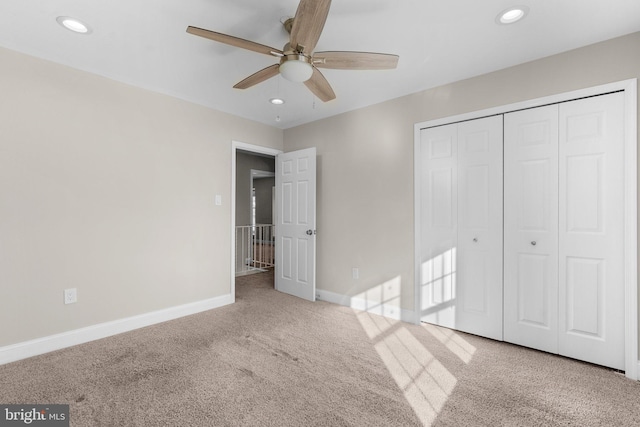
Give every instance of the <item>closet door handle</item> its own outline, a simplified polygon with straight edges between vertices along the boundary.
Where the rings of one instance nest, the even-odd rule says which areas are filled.
[[[534,246],[538,243],[535,241],[531,241],[531,245]]]

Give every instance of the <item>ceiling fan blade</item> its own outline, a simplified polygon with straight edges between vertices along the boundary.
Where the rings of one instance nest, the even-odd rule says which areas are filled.
[[[188,33],[216,41],[222,43],[260,53],[273,56],[283,56],[283,52],[281,50],[247,40],[240,38],[192,26],[188,26],[187,31]]]
[[[291,30],[290,44],[293,49],[299,51],[309,54],[313,51],[319,39],[326,21],[331,3],[331,0],[301,0],[298,6]]]
[[[312,77],[303,83],[321,100],[325,102],[335,99],[336,95],[328,82],[322,73],[314,67]]]
[[[331,52],[318,52],[314,54],[312,62],[314,66],[319,68],[336,69],[375,70],[392,69],[396,68],[399,58],[397,55],[379,53],[338,51]]]
[[[274,64],[255,73],[241,81],[232,87],[238,89],[246,89],[264,81],[279,74],[279,64]]]

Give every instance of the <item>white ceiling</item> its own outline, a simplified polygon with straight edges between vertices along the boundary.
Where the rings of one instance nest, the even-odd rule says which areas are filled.
[[[187,26],[191,25],[229,34],[281,49],[289,38],[280,22],[295,14],[298,0],[115,0],[108,1],[64,0],[32,1],[4,0],[0,3],[0,46],[97,74],[132,85],[166,94],[281,128],[290,127],[429,88],[474,76],[640,30],[640,0],[334,0],[316,51],[335,50],[367,51],[398,54],[400,58],[397,70],[373,71],[322,70],[338,97],[326,104],[316,100],[304,85],[289,82],[278,76],[246,90],[232,89],[234,84],[258,70],[278,62],[276,58],[228,46],[186,33]],[[516,4],[526,4],[531,10],[524,21],[506,26],[495,24],[495,17],[501,11]],[[63,29],[55,20],[61,15],[79,18],[89,24],[93,31],[90,35],[79,35]],[[287,100],[283,106],[271,105],[268,100],[276,95]]]

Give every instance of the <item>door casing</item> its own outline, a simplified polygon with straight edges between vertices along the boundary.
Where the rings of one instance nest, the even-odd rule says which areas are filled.
[[[231,147],[231,194],[230,198],[231,212],[231,225],[230,229],[231,237],[231,244],[230,251],[231,255],[230,274],[230,289],[232,300],[232,302],[235,302],[235,270],[236,266],[235,251],[235,235],[236,199],[236,158],[237,150],[245,151],[257,154],[261,154],[276,157],[277,155],[282,153],[282,150],[259,146],[233,140]]]

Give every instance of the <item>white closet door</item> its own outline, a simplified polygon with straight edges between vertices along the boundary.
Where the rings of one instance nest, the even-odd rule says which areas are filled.
[[[456,322],[456,329],[501,341],[503,337],[502,259],[503,214],[503,164],[503,116],[499,115],[458,124],[458,227],[457,270],[458,282]]]
[[[543,107],[506,114],[504,119],[505,129],[505,146],[504,267],[504,340],[510,342],[558,354],[558,105]]]
[[[421,248],[421,320],[495,339],[502,340],[502,115],[462,123],[426,129],[421,133],[421,213]]]
[[[617,93],[560,104],[560,189],[559,244],[560,260],[559,269],[560,339],[559,344],[560,354],[619,369],[624,369],[624,271],[623,230],[624,170],[623,93]]]
[[[455,305],[456,291],[456,263],[457,219],[457,124],[422,130],[420,150],[421,156],[421,225],[421,291],[420,320],[455,329],[456,309]]]

